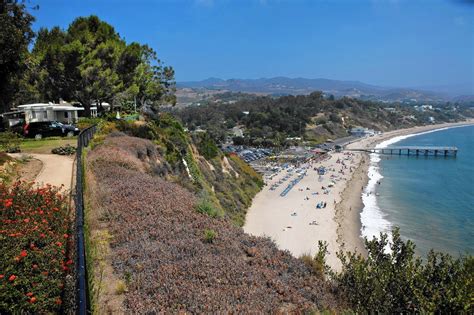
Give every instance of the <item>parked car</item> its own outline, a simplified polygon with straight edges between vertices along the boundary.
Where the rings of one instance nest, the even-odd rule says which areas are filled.
[[[64,136],[71,137],[75,135],[79,134],[80,130],[76,127],[71,125],[67,125],[59,122],[53,121],[47,122],[34,122],[23,125],[23,135],[26,137],[40,139],[44,137],[55,136]]]
[[[18,123],[8,127],[5,127],[5,131],[10,131],[19,135],[23,135],[24,122],[19,122]]]

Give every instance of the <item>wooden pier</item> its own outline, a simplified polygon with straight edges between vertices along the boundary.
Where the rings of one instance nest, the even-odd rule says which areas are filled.
[[[396,147],[376,148],[354,149],[344,149],[350,151],[361,151],[371,153],[383,154],[396,155],[412,155],[421,156],[419,155],[428,156],[452,156],[456,157],[458,151],[457,147],[448,147],[414,146],[405,146],[401,147]]]

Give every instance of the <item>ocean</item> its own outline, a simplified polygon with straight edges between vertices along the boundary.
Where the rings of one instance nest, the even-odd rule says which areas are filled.
[[[438,157],[386,155],[371,154],[371,163],[369,169],[369,182],[363,193],[364,208],[361,214],[362,228],[362,235],[369,238],[382,232],[389,232],[393,226],[399,226],[402,238],[415,241],[417,254],[423,257],[432,249],[456,255],[463,253],[474,254],[474,125],[425,132],[420,134],[401,136],[380,143],[377,147],[404,146],[455,146],[459,149],[457,157]]]

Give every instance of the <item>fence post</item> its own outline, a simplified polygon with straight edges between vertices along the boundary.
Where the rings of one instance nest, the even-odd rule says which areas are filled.
[[[87,270],[85,249],[84,226],[84,213],[83,178],[82,153],[83,147],[87,146],[96,129],[95,125],[81,131],[78,137],[76,156],[76,185],[75,190],[76,226],[76,265],[77,287],[77,309],[76,313],[80,315],[91,314],[90,305],[90,300],[87,279]]]

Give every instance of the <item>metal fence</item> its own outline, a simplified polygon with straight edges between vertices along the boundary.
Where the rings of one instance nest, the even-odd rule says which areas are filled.
[[[84,206],[83,185],[84,181],[83,174],[82,152],[84,147],[87,147],[96,130],[96,124],[80,132],[78,138],[76,156],[76,176],[75,197],[76,219],[76,269],[77,284],[76,288],[77,292],[77,314],[84,315],[90,313],[90,302],[87,278],[87,271],[85,249],[84,226]]]

